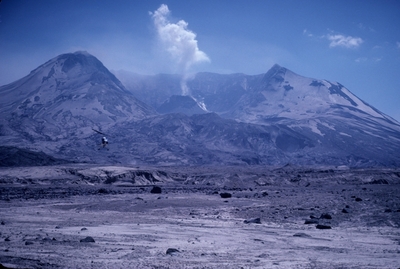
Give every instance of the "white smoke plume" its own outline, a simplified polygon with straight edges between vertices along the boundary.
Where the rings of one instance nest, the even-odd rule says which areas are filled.
[[[199,50],[196,38],[196,34],[188,29],[187,30],[188,23],[183,20],[181,20],[176,23],[171,23],[168,18],[170,13],[167,5],[163,4],[155,11],[150,13],[154,21],[154,24],[157,30],[158,35],[165,50],[169,53],[173,60],[177,65],[178,69],[182,76],[181,85],[182,95],[189,95],[189,90],[186,83],[189,77],[188,74],[191,66],[197,63],[210,61],[209,57],[203,51]]]

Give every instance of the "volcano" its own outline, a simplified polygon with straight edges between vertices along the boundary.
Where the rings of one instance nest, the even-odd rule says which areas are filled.
[[[88,138],[92,141],[93,128],[105,132],[119,122],[124,121],[141,119],[156,113],[151,107],[136,99],[106,67],[95,57],[86,52],[79,52],[63,54],[50,60],[37,68],[25,77],[10,84],[0,87],[1,98],[0,103],[1,127],[0,132],[3,143],[14,146],[18,146],[38,150],[43,150],[53,154],[71,150],[88,147]]]
[[[5,146],[22,148],[34,152],[41,152],[58,159],[93,163],[171,165],[284,165],[288,163],[303,165],[328,165],[357,167],[376,166],[400,166],[400,123],[360,99],[339,83],[304,77],[276,64],[267,73],[257,75],[200,73],[187,83],[192,96],[179,96],[178,75],[135,76],[125,80],[125,86],[96,58],[86,52],[75,52],[58,56],[32,71],[29,75],[13,83],[0,87],[1,100],[0,119],[0,142]],[[109,144],[104,148],[99,148],[102,134],[108,137]]]

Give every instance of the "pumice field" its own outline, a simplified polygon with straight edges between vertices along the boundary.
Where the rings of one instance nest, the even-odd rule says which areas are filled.
[[[5,268],[400,268],[400,169],[350,169],[343,167],[330,167],[308,168],[292,165],[280,167],[243,166],[239,167],[137,167],[76,165],[6,168],[0,168],[0,264]]]

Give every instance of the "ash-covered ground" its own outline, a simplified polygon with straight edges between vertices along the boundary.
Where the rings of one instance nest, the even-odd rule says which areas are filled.
[[[400,169],[357,169],[322,167],[307,168],[288,165],[282,168],[253,166],[241,167],[134,167],[71,165],[45,167],[9,168],[0,168],[0,264],[6,268],[400,268]]]

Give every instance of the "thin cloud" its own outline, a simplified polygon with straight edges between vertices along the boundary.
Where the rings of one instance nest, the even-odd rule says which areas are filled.
[[[360,38],[358,37],[346,36],[338,34],[334,35],[329,34],[328,36],[327,34],[327,38],[330,42],[329,47],[334,47],[353,48],[358,48],[364,41]]]
[[[305,35],[309,37],[313,37],[313,34],[311,33],[306,29],[303,30],[303,35]]]
[[[367,62],[368,60],[368,58],[364,57],[359,57],[361,58],[358,58],[354,61],[358,63]]]
[[[357,25],[359,29],[364,30],[366,30],[372,32],[376,32],[373,28],[366,25],[362,23],[358,23],[358,25]]]
[[[370,62],[377,63],[381,61],[382,59],[382,57],[377,57],[369,58],[365,57],[362,57],[358,58],[354,61],[358,63],[363,63]]]

